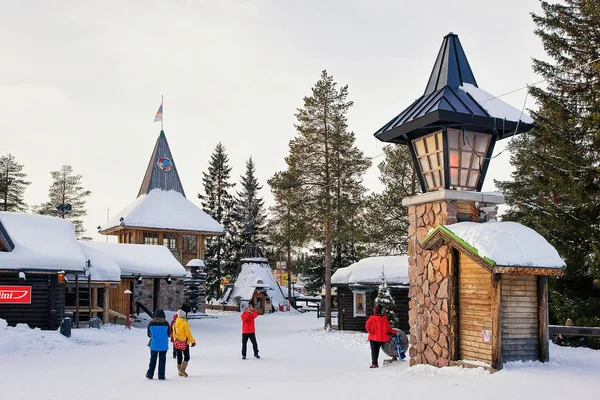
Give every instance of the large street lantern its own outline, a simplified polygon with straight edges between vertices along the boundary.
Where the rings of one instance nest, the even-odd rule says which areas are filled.
[[[382,141],[408,145],[416,168],[421,187],[423,192],[430,192],[442,189],[481,191],[485,176],[496,141],[510,136],[528,131],[535,126],[534,121],[527,115],[479,88],[457,35],[450,32],[444,39],[432,71],[424,94],[398,115],[376,132],[375,136]]]

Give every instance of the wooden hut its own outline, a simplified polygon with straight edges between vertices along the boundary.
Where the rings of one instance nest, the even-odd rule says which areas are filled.
[[[119,243],[127,244],[160,245],[169,249],[182,266],[194,259],[204,259],[204,245],[205,237],[224,234],[224,228],[196,205],[187,199],[171,152],[164,131],[161,131],[157,140],[135,201],[115,215],[110,220],[98,227],[100,234],[117,236]],[[178,309],[183,301],[183,284],[181,280],[169,285],[158,276],[141,276],[124,280],[111,294],[115,297],[122,296],[123,291],[128,289],[134,292],[134,300],[149,308],[158,301],[162,307],[169,309]],[[202,297],[200,311],[204,311],[204,299]],[[160,300],[150,300],[160,297]]]
[[[332,286],[337,287],[338,305],[338,326],[339,330],[365,331],[365,323],[374,308],[383,269],[390,293],[394,300],[393,310],[399,318],[399,325],[395,327],[407,332],[409,328],[408,317],[408,291],[409,287],[408,266],[408,258],[404,256],[388,256],[386,257],[371,257],[363,259],[347,267],[338,269],[332,276]]]
[[[78,245],[73,224],[67,220],[46,216],[7,212],[0,212],[0,318],[5,320],[12,326],[21,323],[27,324],[31,327],[52,330],[59,328],[63,316],[65,304],[65,294],[64,285],[66,273],[82,273],[86,266],[86,259]]]
[[[514,222],[497,222],[493,220],[485,223],[462,222],[446,226],[437,226],[422,242],[423,249],[435,252],[438,247],[447,245],[450,250],[448,274],[450,278],[447,290],[449,307],[450,344],[449,349],[451,363],[464,362],[476,362],[488,364],[495,369],[501,369],[503,362],[519,360],[549,361],[548,306],[548,276],[555,276],[563,274],[564,263],[556,251],[546,240],[533,230]]]

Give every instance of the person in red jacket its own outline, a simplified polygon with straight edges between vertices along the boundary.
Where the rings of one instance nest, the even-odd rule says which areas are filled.
[[[254,320],[258,315],[257,311],[250,305],[244,309],[241,315],[242,323],[242,359],[246,360],[247,344],[248,338],[252,343],[255,358],[260,359],[257,342],[255,335],[255,327]]]
[[[374,307],[372,316],[370,316],[366,323],[366,330],[368,333],[368,341],[370,342],[372,362],[370,368],[378,368],[378,362],[379,352],[382,345],[390,340],[390,334],[396,334],[397,330],[391,328],[387,316],[382,314],[382,308],[379,304]]]

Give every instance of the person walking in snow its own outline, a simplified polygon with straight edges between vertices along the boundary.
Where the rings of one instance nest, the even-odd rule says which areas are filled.
[[[157,309],[155,313],[155,317],[151,320],[147,328],[147,334],[150,339],[149,345],[151,354],[149,366],[145,376],[148,379],[153,379],[158,357],[158,379],[164,381],[165,377],[166,354],[169,348],[169,338],[170,334],[169,325],[165,318],[165,314],[163,310]]]
[[[173,347],[172,351],[173,359],[176,359],[177,355],[176,348],[175,349],[174,344],[173,333],[172,335],[174,325],[177,318],[178,318],[178,314],[176,312],[173,317],[172,321],[170,325],[170,333],[171,331],[170,339],[172,344],[173,342]]]
[[[379,352],[382,345],[390,340],[390,334],[396,334],[397,330],[391,328],[387,316],[383,314],[381,305],[377,304],[373,310],[373,315],[369,317],[366,323],[366,330],[368,333],[368,340],[370,343],[372,362],[370,368],[378,368],[378,362]]]
[[[186,312],[182,310],[177,310],[177,318],[173,327],[173,333],[174,347],[176,348],[178,376],[188,377],[186,371],[190,358],[190,346],[194,347],[196,344],[195,340],[192,335],[189,325],[186,318]]]
[[[255,325],[254,320],[258,315],[257,311],[250,305],[244,309],[241,316],[242,322],[242,359],[246,360],[247,346],[248,339],[250,339],[253,347],[254,357],[260,359],[258,347],[255,334]]]

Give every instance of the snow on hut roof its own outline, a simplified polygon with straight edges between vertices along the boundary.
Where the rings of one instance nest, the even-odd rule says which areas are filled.
[[[54,217],[32,214],[9,212],[0,212],[0,223],[4,228],[14,245],[12,251],[4,252],[0,251],[0,269],[20,269],[80,271],[84,270],[86,263],[86,259],[78,244],[75,232],[75,227],[70,221]]]
[[[344,268],[340,268],[332,275],[331,280],[332,284],[349,284],[372,283],[379,283],[381,279],[382,266],[384,270],[386,280],[389,285],[409,285],[408,270],[408,256],[382,256],[380,257],[370,257],[362,259]]]
[[[240,260],[242,263],[240,272],[235,280],[233,288],[231,293],[226,293],[227,297],[227,304],[236,304],[236,297],[243,301],[247,301],[251,299],[256,288],[267,288],[266,292],[274,306],[285,301],[283,294],[275,278],[272,270],[266,258],[249,258]]]
[[[206,266],[203,260],[199,259],[192,259],[185,265],[188,267],[204,267]]]
[[[528,115],[489,93],[470,83],[463,83],[459,88],[459,89],[470,95],[475,101],[485,109],[490,116],[501,119],[515,122],[520,121],[527,124],[533,124],[534,120]]]
[[[118,213],[100,228],[102,232],[120,226],[165,229],[221,234],[225,231],[223,227],[200,208],[177,191],[164,191],[160,189],[153,189],[147,194],[140,195],[134,202]]]
[[[120,269],[122,277],[136,277],[139,275],[145,278],[154,277],[181,277],[185,276],[186,272],[185,268],[180,264],[167,247],[158,245],[127,244],[94,242],[81,242],[81,247],[85,253],[98,254],[107,256],[113,258]]]
[[[548,268],[561,268],[566,265],[554,247],[550,244],[538,233],[532,229],[515,222],[498,222],[493,220],[484,223],[464,222],[438,227],[431,231],[424,241],[433,235],[436,231],[445,230],[454,237],[464,242],[473,249],[476,254],[492,264],[503,266],[516,266]]]
[[[121,278],[121,271],[114,257],[106,254],[84,251],[84,253],[90,262],[88,272],[91,277],[91,281],[98,282],[119,282]],[[84,241],[79,243],[85,243]]]

